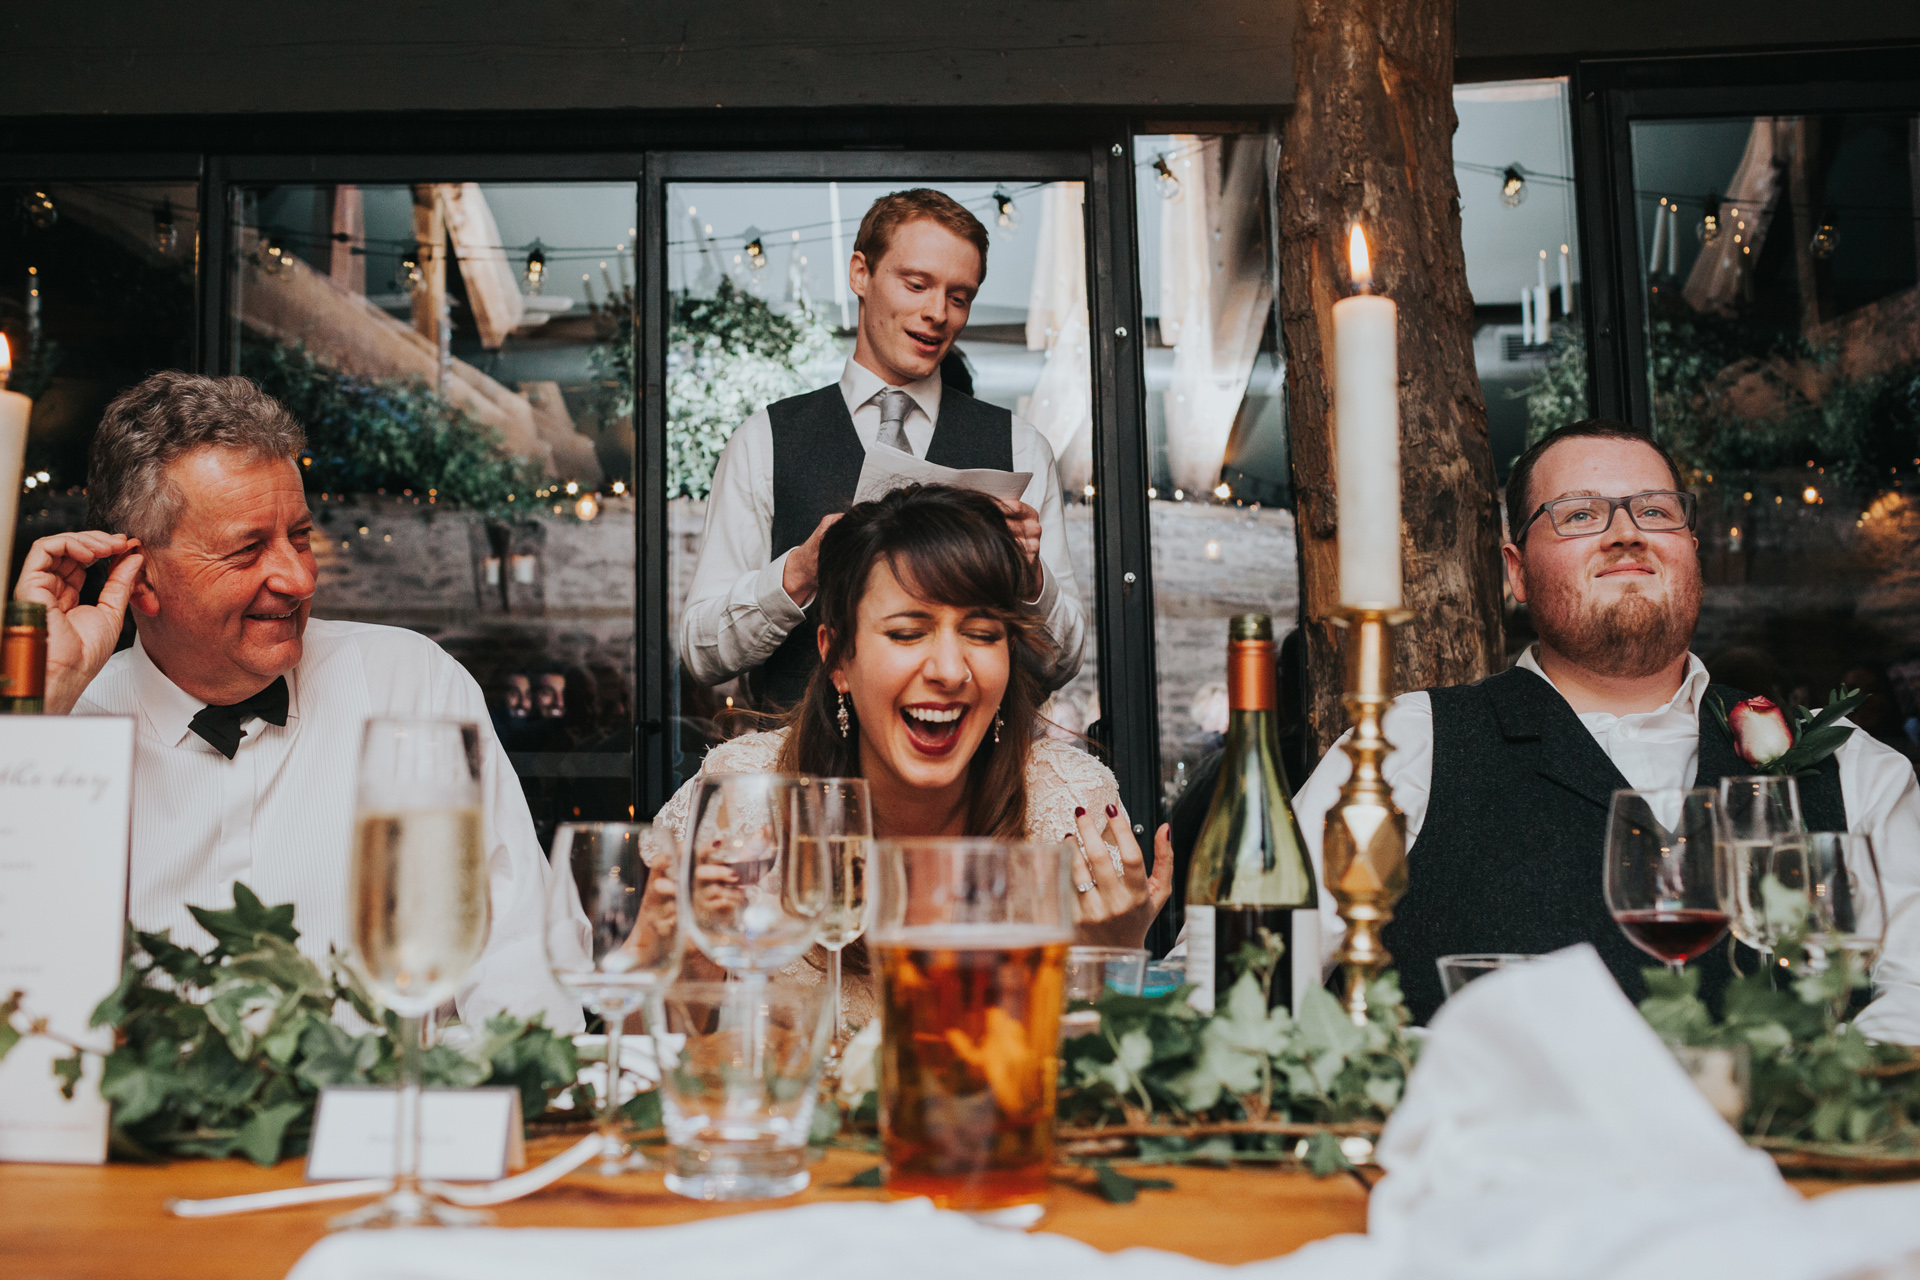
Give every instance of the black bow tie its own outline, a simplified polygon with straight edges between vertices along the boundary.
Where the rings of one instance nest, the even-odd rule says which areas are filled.
[[[206,706],[191,720],[189,728],[229,759],[233,759],[244,735],[241,726],[244,721],[256,716],[276,726],[285,726],[288,717],[289,693],[286,680],[282,676],[256,694],[236,704]]]

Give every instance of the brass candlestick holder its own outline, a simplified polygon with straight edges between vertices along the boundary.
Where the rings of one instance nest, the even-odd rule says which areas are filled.
[[[1380,937],[1407,885],[1405,817],[1395,805],[1381,767],[1391,747],[1382,730],[1383,716],[1391,700],[1393,628],[1413,617],[1407,609],[1341,605],[1334,623],[1350,632],[1346,649],[1346,689],[1342,701],[1355,727],[1342,748],[1352,761],[1352,773],[1325,819],[1322,863],[1324,880],[1347,927],[1342,946],[1334,958],[1348,973],[1344,1006],[1353,1022],[1364,1026],[1368,1020],[1367,985],[1392,959]]]

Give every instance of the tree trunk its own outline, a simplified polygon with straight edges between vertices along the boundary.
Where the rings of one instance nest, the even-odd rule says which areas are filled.
[[[1455,0],[1301,0],[1295,41],[1296,99],[1283,127],[1279,185],[1282,322],[1288,360],[1289,418],[1309,669],[1307,708],[1316,755],[1344,730],[1342,634],[1331,622],[1339,585],[1331,380],[1332,304],[1350,290],[1346,254],[1349,225],[1363,224],[1372,254],[1374,289],[1397,303],[1405,601],[1416,617],[1399,631],[1394,678],[1399,691],[1477,680],[1498,668],[1502,654],[1498,549],[1500,526],[1484,402],[1472,354],[1472,302],[1466,281],[1452,153]]]

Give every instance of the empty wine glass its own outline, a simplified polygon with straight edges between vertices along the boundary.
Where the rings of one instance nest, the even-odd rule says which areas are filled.
[[[1760,952],[1764,963],[1771,965],[1771,953],[1779,937],[1779,927],[1768,911],[1767,897],[1770,887],[1776,896],[1781,888],[1799,891],[1799,848],[1777,849],[1778,843],[1804,831],[1795,779],[1788,777],[1754,776],[1721,778],[1716,809],[1716,835],[1729,878],[1731,928],[1737,939]]]
[[[1611,914],[1633,945],[1662,961],[1675,973],[1726,935],[1729,927],[1729,889],[1724,861],[1715,854],[1715,793],[1707,789],[1677,789],[1621,790],[1613,794],[1608,820],[1604,891]]]
[[[846,1029],[842,999],[842,952],[862,935],[866,924],[866,867],[872,843],[872,816],[867,782],[857,778],[823,778],[816,781],[820,816],[819,839],[830,879],[828,899],[821,921],[819,940],[829,953],[829,996],[832,1012],[832,1038],[829,1049],[829,1069],[836,1069]]]
[[[487,1217],[432,1197],[420,1186],[422,1018],[454,994],[484,949],[490,926],[490,890],[480,805],[480,735],[475,724],[432,720],[374,719],[367,721],[361,751],[349,893],[352,961],[371,996],[398,1017],[394,1033],[399,1054],[394,1186],[382,1200],[332,1222],[335,1228],[475,1224]]]
[[[686,940],[720,966],[745,977],[760,978],[800,959],[819,937],[828,901],[831,878],[820,839],[820,798],[816,780],[795,774],[718,774],[698,779],[691,804],[686,848],[680,872],[679,918]]]
[[[649,998],[671,982],[680,965],[681,943],[677,911],[677,859],[665,835],[644,824],[611,823],[563,823],[556,831],[551,856],[553,892],[561,897],[561,910],[549,913],[548,954],[556,981],[605,1021],[606,1080],[597,1119],[601,1143],[599,1172],[607,1177],[647,1167],[645,1158],[628,1152],[621,1109],[622,1039],[628,1017],[647,1014]]]

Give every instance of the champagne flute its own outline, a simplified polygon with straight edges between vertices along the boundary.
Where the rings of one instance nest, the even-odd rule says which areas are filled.
[[[621,1111],[622,1039],[628,1017],[636,1013],[645,1018],[650,998],[672,980],[682,958],[677,909],[677,860],[665,836],[644,823],[563,823],[556,831],[551,857],[554,892],[562,896],[564,910],[549,913],[548,954],[556,980],[605,1022],[606,1083],[597,1118],[601,1144],[599,1173],[607,1177],[649,1167],[644,1157],[629,1153]]]
[[[1807,898],[1809,902],[1807,958],[1810,969],[1825,969],[1838,956],[1850,956],[1868,972],[1882,950],[1887,925],[1884,893],[1871,838],[1866,834],[1843,832],[1813,832],[1803,836]]]
[[[1801,888],[1798,847],[1780,848],[1781,842],[1804,831],[1795,779],[1788,777],[1754,776],[1722,778],[1719,784],[1716,813],[1716,834],[1731,886],[1731,928],[1737,939],[1758,951],[1768,969],[1780,929],[1766,909],[1765,896],[1770,880],[1775,888]]]
[[[815,780],[803,775],[761,774],[721,774],[699,778],[692,799],[679,887],[679,922],[686,939],[717,964],[745,978],[757,981],[803,957],[820,935],[831,880],[820,839],[819,795]]]
[[[490,925],[490,892],[480,804],[480,734],[475,724],[433,720],[371,719],[366,725],[361,752],[350,882],[352,959],[370,995],[399,1018],[394,1032],[399,1054],[394,1188],[380,1201],[334,1221],[335,1228],[473,1224],[486,1218],[428,1195],[420,1186],[422,1018],[453,996],[485,947]]]
[[[862,936],[866,925],[866,867],[873,836],[869,791],[865,781],[858,778],[823,778],[816,781],[820,814],[820,838],[830,880],[827,906],[821,918],[820,942],[829,952],[829,996],[833,1013],[833,1033],[829,1048],[829,1069],[836,1068],[846,1029],[842,999],[842,955],[845,948]]]
[[[1619,790],[1613,794],[1608,820],[1604,891],[1611,914],[1633,945],[1664,962],[1676,976],[1685,966],[1728,933],[1730,890],[1724,862],[1717,854],[1715,839],[1715,793],[1706,789]]]

